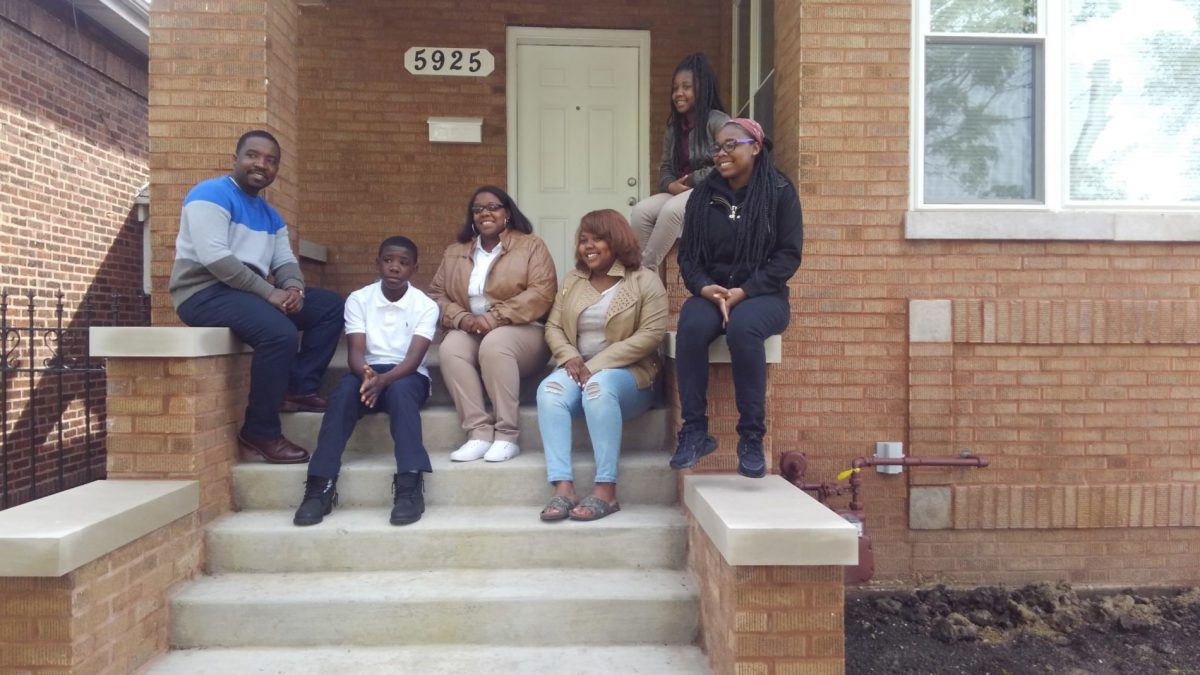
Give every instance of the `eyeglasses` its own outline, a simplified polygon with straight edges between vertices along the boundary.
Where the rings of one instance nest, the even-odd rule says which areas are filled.
[[[475,215],[478,215],[484,212],[495,213],[505,208],[501,203],[492,203],[491,204],[470,206],[470,212]]]
[[[754,139],[746,138],[748,139],[731,139],[721,143],[716,143],[709,147],[709,153],[714,156],[723,150],[726,154],[731,153],[736,149],[738,145],[756,142]]]

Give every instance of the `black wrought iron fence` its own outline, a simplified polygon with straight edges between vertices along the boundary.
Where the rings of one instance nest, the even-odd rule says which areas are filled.
[[[120,326],[149,325],[149,297],[143,293],[89,293],[85,295],[29,290],[0,292],[0,510],[105,477],[105,361],[90,357],[87,334],[92,326]]]

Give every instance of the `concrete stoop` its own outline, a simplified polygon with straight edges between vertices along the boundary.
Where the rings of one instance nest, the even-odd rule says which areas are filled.
[[[234,500],[241,510],[214,523],[207,532],[208,574],[180,591],[171,601],[172,652],[150,665],[148,673],[472,673],[538,674],[591,673],[706,674],[710,671],[696,641],[699,617],[697,590],[685,569],[687,534],[673,475],[663,451],[668,412],[657,408],[627,425],[620,467],[620,512],[598,522],[541,523],[537,514],[550,495],[533,405],[522,408],[522,455],[504,463],[450,463],[448,453],[464,440],[452,407],[435,406],[423,412],[424,434],[435,470],[426,477],[426,514],[415,524],[397,528],[388,524],[393,463],[386,416],[365,417],[351,441],[339,482],[340,506],[319,525],[300,528],[290,522],[302,493],[306,467],[240,463],[233,473]],[[575,476],[580,494],[588,493],[595,467],[583,425],[576,428]],[[314,448],[320,415],[285,414],[285,434],[306,447]]]
[[[169,672],[178,675],[212,675],[216,673],[253,673],[267,675],[485,675],[689,675],[709,672],[704,655],[695,647],[642,646],[583,647],[579,646],[527,647],[438,645],[422,647],[333,647],[177,650],[161,660],[157,672]]]

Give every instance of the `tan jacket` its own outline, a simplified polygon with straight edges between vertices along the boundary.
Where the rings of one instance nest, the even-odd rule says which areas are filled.
[[[608,346],[585,363],[592,374],[606,368],[630,368],[641,390],[651,386],[661,367],[659,347],[666,333],[668,318],[668,303],[665,289],[657,274],[642,267],[628,272],[618,260],[607,273],[612,276],[622,276],[624,280],[611,302],[606,316],[605,331]],[[574,269],[567,276],[546,322],[546,341],[558,366],[573,358],[581,356],[577,349],[577,320],[583,310],[600,300],[600,293],[589,283],[587,273]]]
[[[554,301],[557,284],[556,267],[544,242],[538,237],[506,229],[500,235],[502,252],[492,263],[485,282],[484,293],[491,306],[485,317],[492,328],[505,325],[524,324],[544,319]],[[470,314],[468,288],[471,273],[474,267],[473,255],[476,239],[463,243],[455,243],[446,248],[441,262],[429,289],[429,296],[436,301],[441,311],[441,324],[448,329],[457,328],[461,320]]]

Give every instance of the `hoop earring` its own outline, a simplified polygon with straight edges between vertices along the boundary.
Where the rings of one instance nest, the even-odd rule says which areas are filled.
[[[506,229],[510,226],[511,222],[511,218],[506,217],[506,221],[505,219],[504,224],[505,229]]]
[[[477,228],[472,221],[471,224],[471,228],[475,235],[479,237],[479,232]]]

